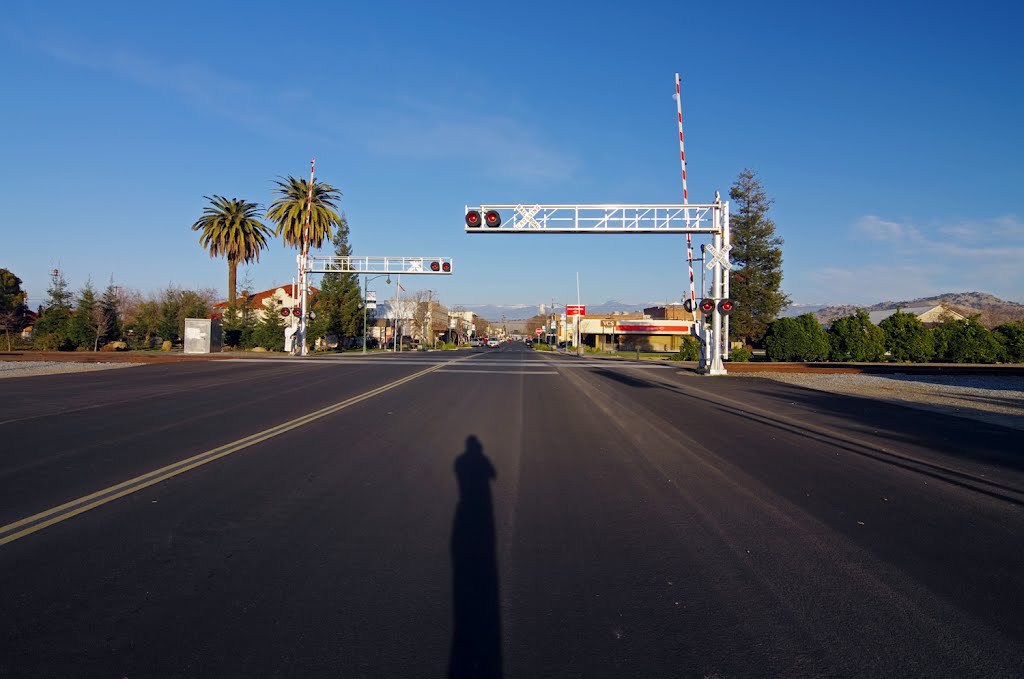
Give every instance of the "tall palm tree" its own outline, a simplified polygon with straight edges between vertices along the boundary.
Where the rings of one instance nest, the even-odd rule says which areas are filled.
[[[203,209],[203,216],[192,225],[192,230],[201,231],[200,242],[209,252],[211,257],[222,256],[227,258],[229,271],[228,284],[228,299],[230,305],[234,305],[236,300],[236,288],[237,268],[240,263],[248,263],[258,261],[260,251],[268,246],[268,237],[273,235],[273,231],[259,220],[259,205],[235,198],[229,200],[221,196],[204,196],[211,204]]]
[[[277,186],[273,191],[281,196],[272,203],[266,217],[277,224],[276,235],[283,236],[284,244],[301,249],[303,231],[305,224],[309,182],[305,179],[289,177],[274,181]],[[340,226],[342,218],[337,214],[335,201],[339,200],[342,194],[340,190],[328,184],[314,180],[312,194],[310,222],[310,248],[320,248],[324,241],[332,239],[332,227]]]

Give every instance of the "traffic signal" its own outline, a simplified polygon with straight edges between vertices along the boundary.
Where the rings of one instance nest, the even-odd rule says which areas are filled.
[[[487,226],[492,228],[501,226],[501,216],[497,211],[493,210],[488,210],[484,216],[484,220]]]
[[[435,261],[431,262],[430,267],[431,271],[435,272],[439,272],[440,270],[440,266],[439,262]]]
[[[724,315],[730,315],[734,308],[734,302],[729,299],[724,299],[719,302],[718,307],[720,313]]]
[[[300,318],[301,316],[301,307],[297,306],[296,306],[292,308],[292,313],[296,318]]]
[[[475,228],[480,226],[482,220],[480,212],[476,210],[469,210],[466,214],[465,220],[467,226]]]
[[[290,311],[289,309],[285,307],[280,310],[280,312],[281,316],[286,317],[290,315]]]
[[[688,313],[692,313],[694,309],[694,305],[692,299],[686,299],[683,303],[684,310]]]
[[[714,300],[709,298],[705,298],[700,301],[698,307],[701,312],[705,314],[709,314],[713,311],[716,306]]]
[[[450,262],[446,262],[442,264],[442,271],[446,273],[450,273],[451,271],[451,264]]]

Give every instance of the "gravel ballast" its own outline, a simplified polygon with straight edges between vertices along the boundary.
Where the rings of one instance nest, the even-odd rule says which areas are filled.
[[[774,373],[740,373],[741,378],[766,378],[799,386],[834,393],[863,397],[1024,430],[1024,377],[1015,376],[943,375],[901,375]]]
[[[141,364],[135,363],[78,363],[66,361],[0,361],[0,379],[4,378],[45,375],[79,372],[83,372],[132,367]]]

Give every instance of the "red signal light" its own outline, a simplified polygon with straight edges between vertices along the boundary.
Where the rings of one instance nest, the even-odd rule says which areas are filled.
[[[714,310],[715,306],[714,300],[710,299],[702,299],[698,307],[700,311],[706,314],[710,313]]]
[[[280,311],[281,316],[286,317],[290,315],[290,310],[287,308],[282,308]]]
[[[734,307],[734,302],[728,299],[724,299],[719,303],[718,307],[720,312],[724,315],[729,315],[733,311]]]
[[[301,307],[297,306],[296,306],[292,308],[292,313],[296,318],[301,317]]]
[[[447,273],[451,273],[451,264],[450,262],[446,262],[442,264],[442,270]]]
[[[430,263],[430,267],[431,271],[436,272],[440,271],[440,266],[439,262],[435,261]]]
[[[484,214],[484,219],[487,226],[492,228],[497,227],[501,225],[501,216],[497,211],[493,210],[489,210]]]
[[[481,226],[481,215],[479,211],[475,210],[469,210],[466,214],[465,219],[466,225],[473,228]]]

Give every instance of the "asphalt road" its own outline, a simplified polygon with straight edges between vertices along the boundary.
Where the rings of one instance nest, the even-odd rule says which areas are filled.
[[[507,344],[498,349],[315,359],[217,361],[4,380],[0,413],[0,677],[773,677],[1024,677],[1024,448],[1020,431],[761,380],[698,377],[667,366],[550,355]]]

